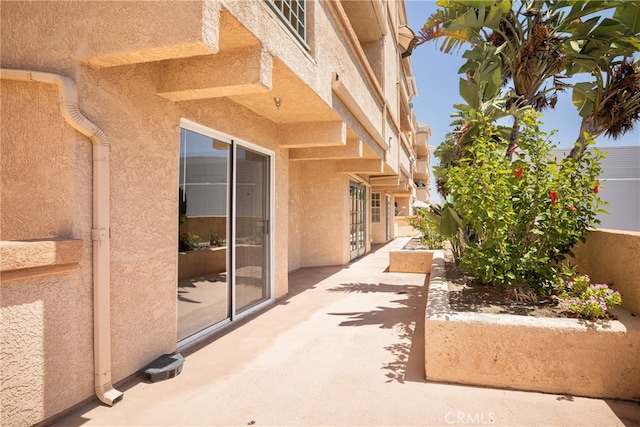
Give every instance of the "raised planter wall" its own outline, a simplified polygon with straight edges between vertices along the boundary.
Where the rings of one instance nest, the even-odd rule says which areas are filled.
[[[444,257],[442,251],[435,251],[432,264],[425,320],[425,361],[426,379],[435,381],[602,398],[613,398],[640,401],[640,319],[623,308],[616,311],[620,319],[602,324],[575,319],[540,318],[512,315],[453,311],[450,306],[448,288],[444,280]]]
[[[412,238],[399,239],[398,248],[389,252],[389,271],[392,272],[419,273],[429,273],[432,265],[433,251],[429,250],[405,250],[404,247]]]
[[[609,230],[597,230],[590,233],[585,244],[578,245],[574,250],[575,257],[571,262],[576,265],[579,272],[589,275],[592,283],[600,283],[613,284],[613,288],[622,294],[622,306],[640,316],[640,232]]]
[[[182,252],[178,254],[178,264],[179,280],[188,278],[204,276],[210,274],[224,272],[227,268],[227,246],[222,247],[208,248],[194,251]]]
[[[409,224],[408,219],[410,217],[402,216],[394,216],[395,236],[397,237],[401,237],[416,236],[416,230]]]

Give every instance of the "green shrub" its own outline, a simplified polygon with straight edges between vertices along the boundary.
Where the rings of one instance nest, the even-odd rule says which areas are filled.
[[[194,250],[198,247],[200,240],[199,236],[188,232],[180,235],[179,239],[180,249],[182,251],[189,251]]]
[[[417,208],[413,217],[408,217],[408,223],[416,230],[420,233],[420,239],[422,244],[433,249],[443,248],[444,238],[438,231],[439,227],[438,220],[433,212],[421,208]]]
[[[542,293],[557,293],[557,288],[562,286],[562,268],[561,263],[579,241],[584,241],[589,228],[598,223],[596,214],[603,203],[598,196],[601,153],[596,149],[588,151],[578,160],[567,158],[559,160],[550,152],[554,147],[539,127],[538,116],[532,110],[523,117],[518,143],[512,152],[513,159],[503,154],[508,143],[494,125],[482,117],[476,120],[479,132],[467,150],[467,155],[448,171],[447,189],[465,226],[472,230],[472,236],[460,259],[460,266],[484,283],[503,289],[513,288]]]

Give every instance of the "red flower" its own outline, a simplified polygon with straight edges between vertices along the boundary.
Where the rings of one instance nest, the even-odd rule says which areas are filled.
[[[521,174],[522,176],[523,171],[523,167],[520,167],[515,173],[515,178],[520,178]]]
[[[509,149],[509,153],[513,153],[518,147],[517,143],[516,145],[515,145],[511,148]]]
[[[596,185],[594,187],[593,192],[596,194],[598,194],[599,190],[599,180],[596,180]]]
[[[558,196],[557,192],[553,191],[549,191],[549,195],[552,203],[556,203],[557,199],[558,201]]]
[[[577,208],[573,205],[569,205],[568,208],[572,211],[577,211]]]

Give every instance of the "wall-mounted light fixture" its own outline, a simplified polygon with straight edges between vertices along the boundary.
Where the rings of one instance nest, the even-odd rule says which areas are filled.
[[[279,110],[279,109],[281,105],[281,98],[279,97],[274,97],[274,102],[277,109]]]
[[[410,56],[417,43],[418,39],[413,30],[407,25],[399,26],[398,33],[398,43],[401,49],[401,57],[404,58]]]

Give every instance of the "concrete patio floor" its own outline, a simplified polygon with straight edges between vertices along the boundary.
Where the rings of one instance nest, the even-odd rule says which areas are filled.
[[[175,378],[150,385],[135,378],[118,387],[124,393],[124,399],[111,408],[93,402],[79,408],[56,422],[60,426],[101,425],[115,426],[180,425],[277,426],[292,425],[333,426],[341,425],[392,426],[417,425],[430,426],[466,425],[553,426],[605,426],[640,425],[640,405],[634,403],[426,382],[424,378],[424,340],[423,323],[427,276],[423,274],[387,273],[388,251],[400,245],[397,239],[346,267],[305,268],[289,274],[289,296],[254,317],[220,333],[195,348],[182,352],[186,359],[182,373]]]

